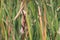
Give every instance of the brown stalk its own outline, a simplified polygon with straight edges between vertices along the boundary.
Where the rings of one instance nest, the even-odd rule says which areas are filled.
[[[42,40],[43,40],[43,28],[42,19],[40,7],[38,6],[39,17],[40,25],[41,32],[40,32],[42,35]]]
[[[23,30],[25,32],[26,22],[26,20],[25,16],[26,16],[22,10],[23,15],[22,13],[22,18],[21,22]],[[26,39],[25,38],[25,33],[23,33],[22,34],[22,40]]]
[[[46,16],[46,6],[44,4],[44,28],[43,33],[44,37],[43,40],[46,40],[46,23],[47,25]]]
[[[13,20],[16,20],[20,14],[20,13],[22,10],[24,6],[23,3],[24,5],[24,1],[22,1],[20,7],[20,8],[17,14],[14,18]]]

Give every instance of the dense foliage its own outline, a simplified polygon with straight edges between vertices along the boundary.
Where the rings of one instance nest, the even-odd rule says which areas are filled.
[[[60,31],[59,27],[60,21],[59,23],[60,19],[60,0],[0,0],[0,40],[60,40],[59,36],[60,38]]]

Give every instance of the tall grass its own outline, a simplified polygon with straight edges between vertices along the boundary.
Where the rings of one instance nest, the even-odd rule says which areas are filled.
[[[60,19],[60,15],[59,17],[60,11],[60,6],[59,8],[60,4],[59,0],[0,0],[0,40],[60,40],[60,37],[59,39],[60,34],[58,33],[57,33],[59,29],[58,23]]]

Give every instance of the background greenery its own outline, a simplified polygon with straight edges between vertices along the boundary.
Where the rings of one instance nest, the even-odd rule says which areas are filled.
[[[60,31],[59,29],[60,25],[59,27],[60,23],[60,0],[0,0],[0,40],[60,40],[60,32],[59,34]],[[21,32],[20,33],[21,29],[24,24],[24,30]],[[20,10],[23,6],[23,8],[20,12]],[[21,3],[23,3],[22,5],[21,7]],[[23,22],[24,20],[25,22],[26,23]],[[22,34],[23,31],[25,32],[23,33]],[[24,13],[26,14],[23,14]]]

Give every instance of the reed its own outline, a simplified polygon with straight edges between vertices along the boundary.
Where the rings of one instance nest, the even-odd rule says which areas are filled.
[[[59,30],[60,26],[59,28],[60,22],[60,15],[59,17],[60,11],[60,1],[59,3],[60,0],[28,0],[30,1],[26,0],[0,0],[0,40],[60,40],[59,36],[60,37],[59,31],[60,32]]]

